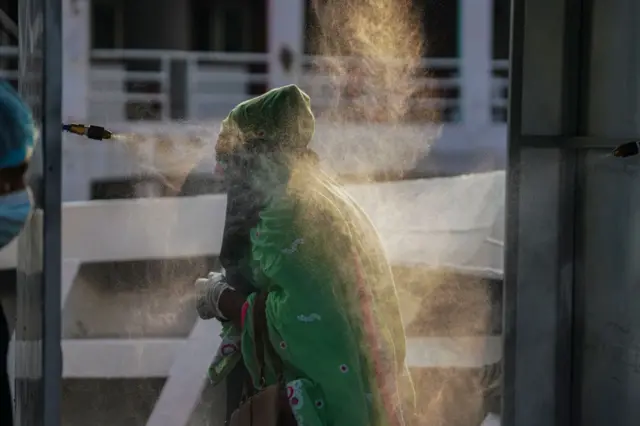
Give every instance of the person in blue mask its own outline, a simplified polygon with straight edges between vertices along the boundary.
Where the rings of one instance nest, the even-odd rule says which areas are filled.
[[[33,151],[36,137],[34,123],[30,109],[20,98],[16,91],[7,82],[0,82],[0,251],[17,237],[28,220],[32,209],[32,196],[27,184],[25,176]],[[0,426],[12,425],[13,406],[8,373],[7,356],[10,337],[10,332],[5,314],[0,303]]]

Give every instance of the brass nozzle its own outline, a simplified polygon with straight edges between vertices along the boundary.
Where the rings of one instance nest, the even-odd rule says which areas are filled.
[[[84,136],[90,139],[95,140],[100,140],[111,139],[113,135],[110,131],[106,130],[104,127],[91,125],[88,126],[83,124],[63,124],[63,130],[80,136]]]

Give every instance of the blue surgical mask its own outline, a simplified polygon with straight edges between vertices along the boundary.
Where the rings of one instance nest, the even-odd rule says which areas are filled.
[[[28,220],[32,209],[32,198],[29,190],[25,189],[0,196],[0,249],[9,244],[21,231],[25,224]]]

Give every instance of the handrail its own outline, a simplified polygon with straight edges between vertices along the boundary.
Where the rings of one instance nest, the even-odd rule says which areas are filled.
[[[493,68],[496,69],[501,69],[508,70],[509,66],[509,60],[507,59],[496,59],[498,60],[493,60]]]
[[[194,59],[206,61],[235,62],[239,62],[243,63],[250,62],[266,62],[268,59],[268,54],[264,53],[243,53],[221,52],[197,51],[171,50],[156,50],[134,49],[93,49],[90,56],[94,59],[127,59],[142,60],[149,59],[170,58],[176,60],[187,60]]]
[[[311,64],[319,62],[339,61],[346,62],[355,61],[353,62],[362,61],[373,60],[372,58],[352,56],[332,56],[310,55],[304,55],[302,63],[305,64]],[[424,68],[428,68],[432,67],[439,68],[459,67],[460,61],[458,58],[439,58],[433,57],[431,58],[422,58],[420,61],[420,66]],[[401,63],[404,62],[400,59],[391,58],[386,61],[379,58],[374,58],[378,62],[386,62],[390,63],[394,61]]]
[[[380,232],[390,261],[395,265],[414,264],[436,267],[444,265],[485,270],[501,269],[501,264],[485,264],[491,256],[484,255],[470,259],[457,255],[456,248],[472,245],[480,247],[487,237],[498,240],[497,236],[490,235],[501,208],[500,204],[490,203],[487,211],[485,197],[496,197],[500,199],[504,184],[504,172],[490,172],[468,176],[360,185],[348,185],[346,189],[368,214]],[[83,262],[99,262],[183,258],[219,254],[227,200],[225,193],[186,197],[77,202],[64,203],[62,211],[63,257]],[[15,263],[16,243],[0,251],[0,268],[11,267]],[[378,199],[384,199],[387,206],[406,205],[406,200],[413,200],[405,215],[388,216],[385,209],[381,208]],[[436,238],[424,238],[425,234],[440,235],[445,232],[452,236],[445,244]],[[465,195],[466,209],[452,209],[454,200]],[[446,246],[447,250],[433,250],[438,244]],[[422,233],[416,238],[407,238],[416,235],[416,228]],[[485,213],[480,219],[476,213],[481,210]],[[100,244],[87,244],[88,241],[100,241]],[[452,214],[441,215],[442,210]],[[204,235],[201,229],[208,229]]]
[[[177,60],[196,59],[215,61],[242,62],[266,62],[270,56],[266,53],[219,52],[203,51],[165,50],[156,49],[152,50],[146,49],[91,49],[91,57],[95,59],[157,59],[161,57],[170,57]],[[420,62],[421,67],[450,68],[458,67],[460,63],[460,58],[423,58]],[[314,61],[331,60],[341,59],[348,60],[348,57],[325,57],[321,56],[305,55],[302,62],[304,64],[310,64]],[[18,46],[0,46],[0,55],[16,55],[20,52]],[[509,65],[509,60],[492,60],[493,69],[507,69]],[[354,61],[358,58],[350,58]]]
[[[0,56],[5,56],[3,55],[10,56],[15,55],[16,57],[19,53],[19,49],[18,46],[0,46]]]
[[[237,103],[259,94],[269,87],[269,53],[244,53],[168,50],[126,49],[95,49],[90,52],[91,61],[89,88],[89,119],[123,122],[131,119],[161,122],[171,121],[174,116],[188,120],[208,120],[222,116]],[[464,121],[465,117],[460,115],[461,101],[465,95],[459,70],[460,58],[424,58],[419,61],[419,67],[427,71],[424,76],[415,77],[416,95],[408,102],[415,107],[435,110],[442,121]],[[358,79],[348,75],[331,75],[331,61],[370,61],[370,58],[304,55],[299,58],[299,69],[291,78],[312,95],[314,108],[333,108],[337,97],[344,103],[357,102],[360,94]],[[508,91],[508,60],[500,59],[491,61],[492,79],[490,105],[496,122],[504,122]],[[17,46],[0,46],[0,57],[12,57],[20,54]],[[130,69],[128,64],[148,60],[156,68],[142,71]],[[15,80],[21,77],[15,68],[0,70],[0,78]],[[181,62],[186,66],[186,73],[177,73],[172,65]],[[138,110],[143,117],[127,115]],[[177,91],[172,88],[176,83],[183,89]],[[261,64],[260,68],[250,68],[251,64]],[[325,72],[322,62],[329,63]]]

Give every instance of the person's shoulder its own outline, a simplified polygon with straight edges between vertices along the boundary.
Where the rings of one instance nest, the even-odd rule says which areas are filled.
[[[296,198],[288,194],[278,194],[280,195],[270,197],[268,201],[260,213],[261,221],[291,221],[299,202]]]

